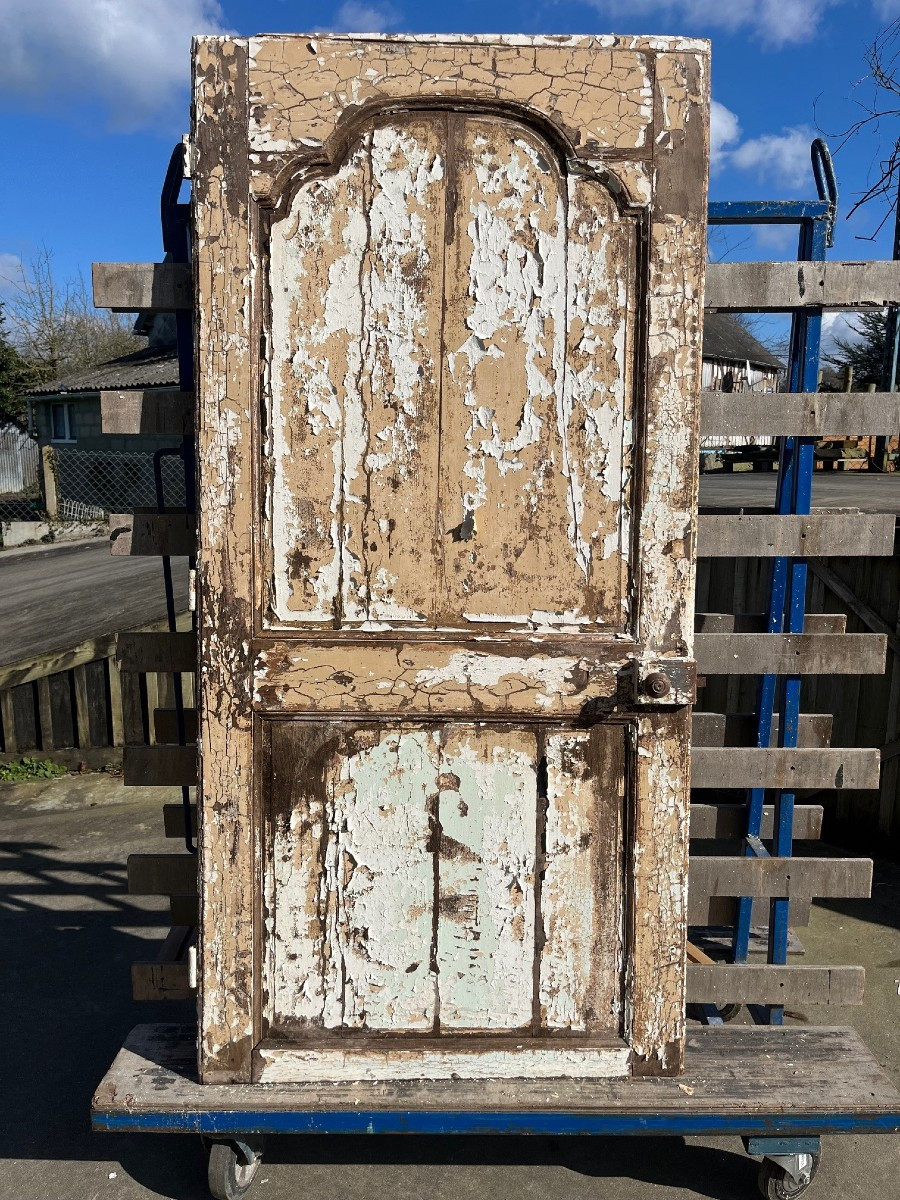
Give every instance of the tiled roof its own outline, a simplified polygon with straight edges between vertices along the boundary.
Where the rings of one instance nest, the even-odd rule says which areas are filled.
[[[738,319],[728,314],[708,312],[704,314],[703,333],[703,358],[737,362],[742,364],[748,361],[755,366],[766,366],[778,369],[784,367],[784,363],[757,340]]]
[[[110,390],[138,389],[158,387],[177,387],[179,382],[177,352],[171,347],[148,347],[139,351],[41,385],[33,391],[31,395],[45,398],[62,394],[72,394]]]

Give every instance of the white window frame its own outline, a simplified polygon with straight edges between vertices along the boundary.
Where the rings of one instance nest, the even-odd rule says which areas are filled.
[[[77,439],[74,434],[73,402],[58,401],[50,403],[50,441],[55,444],[75,443]],[[54,411],[57,407],[63,409],[65,437],[59,437],[55,436],[55,428]]]

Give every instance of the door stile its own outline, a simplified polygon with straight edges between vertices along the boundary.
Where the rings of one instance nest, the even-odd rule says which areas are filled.
[[[201,1082],[250,1082],[254,1032],[254,847],[252,671],[253,603],[252,529],[253,525],[252,442],[253,313],[246,297],[252,268],[247,44],[222,38],[194,42],[193,201],[195,290],[206,301],[197,305],[196,363],[199,557],[198,568],[200,667],[198,684],[199,744],[198,831],[200,930],[198,965],[198,1066]]]
[[[638,684],[661,658],[693,657],[694,546],[698,483],[696,471],[706,222],[707,123],[698,117],[708,106],[709,81],[705,63],[691,55],[657,55],[654,73],[654,134],[657,174],[650,220],[645,439],[638,525],[637,636],[646,660],[637,669]],[[638,718],[635,734],[636,771],[630,864],[631,888],[627,1036],[633,1052],[632,1069],[635,1074],[674,1074],[682,1070],[685,1027],[690,710],[688,705],[653,712]]]

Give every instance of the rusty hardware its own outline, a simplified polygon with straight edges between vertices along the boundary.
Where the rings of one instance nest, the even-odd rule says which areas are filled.
[[[664,673],[660,672],[656,672],[649,675],[644,682],[645,691],[650,695],[658,699],[662,698],[668,694],[671,686],[670,681]]]

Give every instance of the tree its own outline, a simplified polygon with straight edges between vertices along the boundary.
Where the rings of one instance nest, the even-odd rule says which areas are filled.
[[[0,424],[11,421],[20,424],[24,424],[26,405],[24,397],[28,390],[37,383],[36,373],[9,342],[5,326],[5,315],[0,304]]]
[[[36,382],[44,383],[137,350],[143,345],[130,331],[134,320],[126,315],[95,310],[82,275],[61,281],[54,270],[52,251],[43,246],[29,261],[20,261],[7,281],[5,305],[9,326],[9,341],[34,374],[33,387]]]
[[[828,364],[841,372],[852,367],[854,390],[862,390],[872,383],[881,388],[887,320],[887,313],[882,310],[858,313],[852,327],[857,336],[853,341],[834,337],[835,350],[822,356]]]

